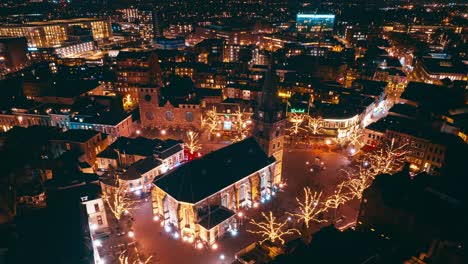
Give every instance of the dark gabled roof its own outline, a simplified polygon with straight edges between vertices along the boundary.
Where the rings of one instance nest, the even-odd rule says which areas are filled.
[[[232,211],[226,208],[221,206],[217,206],[217,207],[211,209],[210,213],[202,217],[198,224],[205,228],[207,230],[209,230],[235,215],[236,214]]]
[[[75,142],[84,143],[86,142],[95,136],[100,133],[100,132],[92,130],[76,129],[70,129],[65,132],[58,135],[57,140],[62,140],[71,142]]]
[[[155,168],[156,167],[161,165],[162,163],[161,161],[156,159],[152,157],[147,158],[142,160],[140,160],[131,165],[141,174],[143,174]]]
[[[155,146],[153,140],[147,138],[141,137],[134,138],[120,137],[109,147],[120,152],[131,155],[150,156],[153,154],[153,150]]]
[[[96,156],[99,158],[114,159],[118,159],[118,154],[113,148],[109,147],[108,147],[106,149],[101,152]]]
[[[108,149],[131,155],[136,155],[149,157],[154,154],[159,158],[164,159],[182,150],[181,144],[182,142],[178,140],[169,139],[165,140],[155,139],[150,139],[142,137],[132,138],[120,137],[104,151]],[[114,156],[109,150],[109,156]],[[102,153],[97,156],[102,157],[101,156]]]
[[[198,159],[196,159],[179,167],[153,182],[157,186],[166,192],[176,200],[191,203],[196,203],[225,188],[263,168],[275,162],[273,157],[268,157],[260,147],[254,138],[249,138],[210,153]]]
[[[157,157],[161,159],[165,159],[177,153],[178,152],[183,150],[183,148],[181,144],[182,142],[180,141],[169,139],[165,141],[165,144],[164,149],[160,150],[155,150],[154,153]]]

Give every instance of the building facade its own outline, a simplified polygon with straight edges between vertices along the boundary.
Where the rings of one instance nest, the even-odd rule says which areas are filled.
[[[258,207],[259,203],[267,202],[274,196],[279,185],[281,178],[275,178],[274,174],[277,163],[273,156],[268,157],[253,138],[248,138],[189,162],[153,181],[154,187],[152,192],[153,212],[156,220],[160,220],[167,231],[175,232],[182,237],[184,241],[200,241],[209,245],[213,245],[217,239],[228,233],[237,234],[239,226],[239,220],[235,212],[244,208]],[[211,184],[203,184],[207,181]]]

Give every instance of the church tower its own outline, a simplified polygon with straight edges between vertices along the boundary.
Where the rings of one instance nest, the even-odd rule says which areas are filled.
[[[276,74],[273,66],[274,60],[271,58],[267,73],[265,75],[263,89],[259,94],[257,107],[252,118],[254,123],[253,135],[261,147],[268,156],[273,156],[277,162],[275,168],[273,179],[273,183],[277,184],[281,182],[282,163],[283,158],[284,140],[284,135],[286,123],[286,119],[280,99],[278,97],[278,77]]]

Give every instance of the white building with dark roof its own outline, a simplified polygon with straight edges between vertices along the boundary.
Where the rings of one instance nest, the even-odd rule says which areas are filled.
[[[280,178],[275,178],[275,169],[277,162],[273,156],[268,157],[253,137],[244,140],[210,153],[198,159],[190,161],[154,180],[154,187],[152,191],[153,213],[156,219],[162,220],[166,230],[173,230],[185,240],[191,241],[199,240],[210,245],[214,244],[216,240],[227,232],[237,232],[238,224],[235,212],[243,208],[257,207],[259,203],[268,201],[275,193],[280,183]]]

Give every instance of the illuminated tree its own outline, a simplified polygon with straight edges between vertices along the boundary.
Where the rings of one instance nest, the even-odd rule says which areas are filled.
[[[190,154],[192,154],[201,149],[201,145],[199,142],[199,137],[198,133],[191,131],[186,132],[187,140],[184,144],[185,147],[189,150]]]
[[[211,135],[218,127],[219,126],[217,112],[216,113],[216,108],[214,105],[211,110],[207,110],[201,117],[201,127],[203,128],[207,128],[210,134]]]
[[[393,138],[390,143],[386,143],[376,150],[365,155],[363,161],[369,168],[374,177],[380,174],[387,173],[392,174],[398,171],[403,163],[404,163],[405,157],[409,152],[407,149],[407,144],[403,144],[397,147]]]
[[[142,260],[142,256],[141,256],[137,247],[134,247],[134,253],[131,253],[127,250],[122,251],[118,258],[119,264],[148,264],[152,262],[152,256],[147,257],[149,258],[143,259]]]
[[[289,116],[289,121],[291,124],[291,126],[287,129],[290,131],[290,135],[297,135],[300,131],[305,130],[305,129],[300,126],[304,123],[304,122],[306,118],[306,115],[299,113],[291,113],[290,118]]]
[[[372,174],[368,168],[364,167],[361,163],[356,169],[350,170],[342,170],[347,174],[348,178],[344,183],[344,187],[348,190],[350,195],[351,195],[350,199],[356,198],[360,200],[364,191],[371,185],[374,178],[373,174]]]
[[[308,229],[309,227],[309,223],[313,221],[313,222],[320,223],[327,221],[319,219],[321,213],[326,211],[327,207],[323,204],[321,200],[322,192],[318,193],[316,192],[312,193],[311,189],[308,187],[304,187],[304,196],[303,201],[296,197],[297,202],[299,211],[298,213],[286,213],[292,216],[298,218],[298,222],[303,221]]]
[[[362,139],[364,135],[362,129],[354,129],[356,130],[352,130],[346,138],[349,144],[350,145],[354,147],[360,148],[363,144],[363,140]]]
[[[123,105],[125,106],[123,107],[127,109],[132,107],[133,105],[133,101],[130,94],[127,94],[123,99]]]
[[[131,212],[131,210],[135,209],[136,201],[134,201],[127,195],[126,189],[124,185],[119,183],[117,177],[116,182],[116,186],[109,187],[103,194],[102,198],[108,206],[110,210],[118,221],[121,219],[123,215]]]
[[[250,132],[250,126],[249,126],[251,123],[250,114],[240,109],[240,106],[237,111],[233,114],[234,118],[234,134],[232,139],[230,140],[234,143],[242,140],[246,138]]]
[[[334,191],[334,194],[328,197],[324,204],[327,208],[331,208],[336,209],[342,204],[346,203],[350,198],[347,193],[343,193],[344,182],[338,185],[338,189]]]
[[[308,117],[307,123],[307,127],[313,135],[317,135],[318,134],[323,130],[324,120],[321,118]]]
[[[264,222],[258,222],[253,219],[251,219],[249,223],[253,225],[259,229],[257,230],[247,230],[247,232],[261,235],[264,239],[260,243],[268,240],[273,243],[278,240],[282,244],[286,243],[283,237],[287,235],[291,235],[295,233],[300,234],[299,230],[292,228],[287,228],[288,221],[287,219],[283,222],[279,222],[270,210],[268,217],[263,211],[262,215],[265,220]]]

